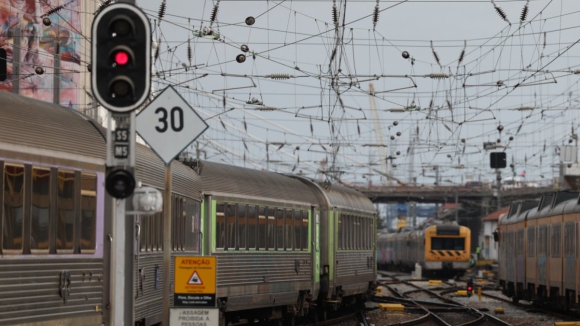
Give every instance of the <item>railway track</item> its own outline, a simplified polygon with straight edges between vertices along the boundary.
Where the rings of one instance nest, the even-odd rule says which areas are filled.
[[[395,297],[390,298],[386,297],[374,296],[373,301],[380,302],[398,302],[404,305],[407,309],[423,315],[414,319],[398,323],[395,325],[432,325],[432,324],[449,326],[468,325],[497,325],[506,326],[510,324],[502,320],[483,311],[469,307],[453,300],[445,297],[434,291],[439,290],[449,290],[449,288],[444,288],[428,289],[422,288],[410,282],[394,280],[390,282],[383,281],[378,283],[387,288]],[[426,293],[429,297],[437,299],[435,301],[423,300],[408,297],[419,293]],[[397,284],[413,288],[412,290],[405,291],[401,291],[393,286]]]

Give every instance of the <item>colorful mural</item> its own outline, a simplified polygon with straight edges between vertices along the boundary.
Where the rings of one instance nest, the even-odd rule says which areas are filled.
[[[60,104],[69,107],[78,108],[80,96],[81,46],[81,0],[0,0],[0,46],[7,50],[8,74],[6,81],[0,83],[0,91],[13,92],[14,80],[19,79],[21,95],[44,101],[54,102],[54,65],[55,51],[60,48],[61,60],[60,89]],[[19,76],[15,76],[13,63],[14,51],[20,50],[21,68]],[[19,46],[14,44],[15,28],[20,28],[22,37]],[[38,75],[37,67],[42,67],[43,73]]]

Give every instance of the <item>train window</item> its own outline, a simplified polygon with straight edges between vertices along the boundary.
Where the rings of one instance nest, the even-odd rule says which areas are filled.
[[[226,211],[226,242],[225,247],[229,249],[235,249],[236,245],[236,238],[235,227],[236,217],[235,204],[228,204]]]
[[[140,216],[139,217],[139,227],[140,231],[139,238],[139,248],[142,252],[147,250],[147,238],[149,227],[149,221],[151,217],[151,216],[142,215]]]
[[[266,211],[267,207],[259,207],[259,217],[258,236],[258,240],[259,248],[262,249],[266,249],[267,245],[267,236],[268,220],[266,216]]]
[[[276,249],[279,250],[283,250],[285,241],[284,236],[285,236],[284,227],[285,220],[284,219],[284,213],[285,211],[281,209],[276,209],[275,213],[276,223]]]
[[[564,252],[566,256],[571,256],[573,257],[575,253],[575,241],[574,237],[575,233],[574,223],[570,222],[569,222],[565,224],[564,231]]]
[[[248,230],[247,245],[249,249],[258,249],[258,225],[259,221],[257,211],[258,213],[258,206],[252,206],[246,205],[246,210],[248,218]]]
[[[539,226],[538,237],[538,246],[537,251],[538,255],[543,255],[547,254],[547,227],[545,226],[541,226],[540,228]]]
[[[50,216],[50,169],[32,168],[32,185],[31,206],[30,247],[33,252],[48,252],[49,246]]]
[[[529,257],[533,257],[535,256],[536,246],[536,242],[535,235],[536,231],[535,227],[529,227],[527,233],[527,256]]]
[[[305,211],[301,210],[300,213],[302,217],[302,221],[301,242],[301,246],[302,250],[308,250],[309,246],[309,216],[308,211]]]
[[[235,212],[237,226],[236,229],[236,250],[246,250],[246,234],[247,228],[246,211],[246,207],[238,204],[235,205],[236,214]]]
[[[267,249],[271,250],[275,250],[276,240],[275,225],[276,221],[275,218],[275,214],[276,208],[268,208],[267,211],[267,219],[268,223],[267,234]]]
[[[75,203],[74,199],[75,189],[75,173],[71,171],[65,171],[59,170],[58,173],[57,220],[57,230],[56,245],[57,251],[63,252],[72,251],[73,249],[73,243],[75,215]]]
[[[432,237],[431,240],[431,249],[434,250],[465,250],[465,240],[462,238],[450,238]]]
[[[154,241],[152,245],[154,250],[162,251],[163,249],[164,227],[164,216],[163,211],[159,213],[155,214],[155,220],[158,226],[154,233],[155,233],[155,237]]]
[[[337,231],[338,245],[338,249],[343,249],[343,234],[342,223],[343,215],[342,213],[338,215],[337,224]]]
[[[199,225],[200,203],[187,197],[185,201],[185,225],[184,229],[185,233],[184,246],[184,250],[193,251],[198,251],[199,235]]]
[[[302,229],[302,218],[300,215],[300,211],[296,210],[293,209],[291,214],[292,214],[294,221],[294,230],[295,228],[294,237],[295,250],[300,250],[302,249],[301,244],[301,237],[303,236],[301,231]]]
[[[216,233],[215,231],[216,237],[216,248],[224,248],[225,240],[225,224],[224,205],[227,205],[225,204],[218,204],[216,207]]]
[[[517,231],[516,240],[516,254],[519,255],[523,255],[524,249],[524,230],[522,229]]]
[[[291,210],[285,210],[284,212],[285,226],[285,231],[286,229],[285,236],[285,249],[288,250],[292,250],[293,248],[294,229],[293,219],[293,215]]]
[[[96,243],[96,216],[97,194],[97,180],[96,175],[90,174],[82,173],[81,178],[81,218],[80,225],[81,223],[80,246],[81,252],[91,251],[95,249]]]
[[[7,164],[4,168],[4,189],[3,202],[4,206],[3,237],[3,250],[22,250],[24,202],[24,166]]]
[[[555,258],[559,258],[560,257],[561,245],[561,225],[562,224],[558,223],[557,224],[553,224],[551,227],[552,230],[551,235],[551,241],[550,245],[551,251],[551,257]]]

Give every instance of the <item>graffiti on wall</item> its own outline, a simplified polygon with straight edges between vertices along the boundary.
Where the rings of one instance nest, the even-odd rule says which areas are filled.
[[[0,47],[7,50],[7,79],[0,83],[0,91],[13,92],[15,81],[19,82],[19,94],[25,96],[44,101],[54,102],[54,88],[59,86],[60,104],[67,107],[78,108],[80,93],[81,35],[81,0],[0,0]],[[60,73],[55,83],[54,73],[55,57],[56,53],[60,53]],[[18,75],[13,62],[15,51],[20,51],[20,71]],[[20,44],[15,44],[16,29],[20,30]]]

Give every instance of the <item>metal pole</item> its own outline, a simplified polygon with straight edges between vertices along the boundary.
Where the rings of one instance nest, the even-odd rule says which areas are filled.
[[[455,194],[455,221],[458,222],[458,210],[459,212],[458,205],[458,193],[456,189]]]
[[[171,198],[172,185],[171,172],[171,164],[166,166],[165,177],[165,187],[163,207],[164,216],[163,233],[163,325],[169,325],[170,299],[170,273],[171,247],[171,205],[172,207]]]
[[[60,73],[61,63],[60,46],[60,42],[58,34],[59,31],[57,31],[57,38],[54,42],[55,53],[54,56],[54,64],[53,87],[53,103],[59,105],[60,105]]]
[[[112,255],[113,257],[111,266],[112,270],[111,274],[113,275],[111,282],[113,295],[111,308],[112,324],[115,325],[132,325],[130,324],[125,324],[125,311],[124,307],[126,282],[125,281],[125,262],[126,258],[125,251],[125,243],[124,238],[126,229],[125,218],[125,199],[119,199],[117,200],[113,199],[115,207],[115,213],[113,227],[113,250]]]
[[[14,27],[13,48],[13,68],[12,79],[13,93],[18,94],[20,90],[21,58],[21,50],[22,45],[21,36],[21,31],[20,27]]]
[[[496,176],[497,194],[497,210],[500,210],[501,208],[501,177],[500,170],[498,169],[496,169]]]

